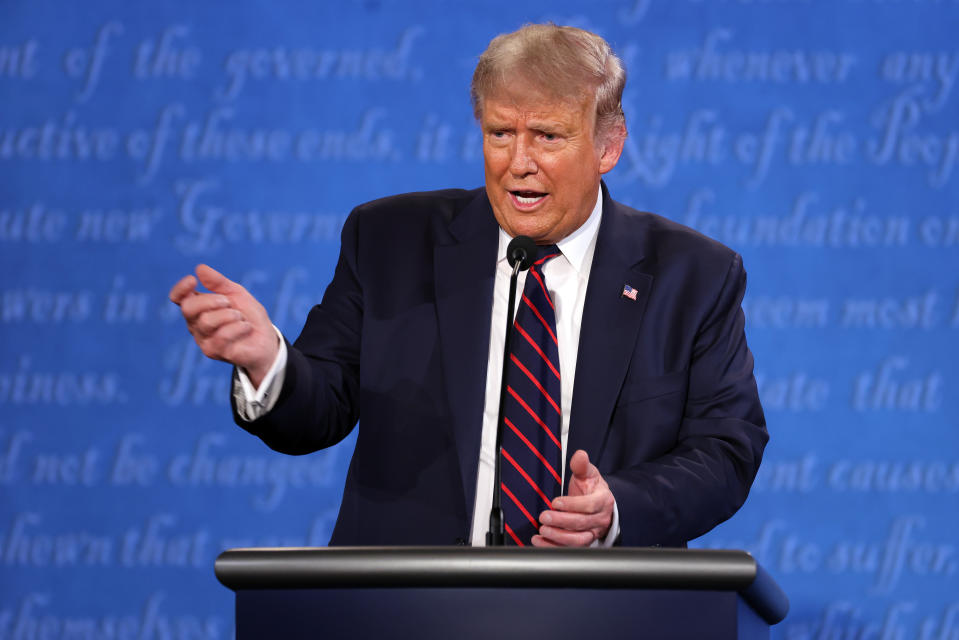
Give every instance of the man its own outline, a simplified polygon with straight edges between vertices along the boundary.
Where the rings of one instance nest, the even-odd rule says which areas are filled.
[[[511,236],[527,235],[540,245],[557,245],[548,261],[535,268],[551,318],[538,317],[556,344],[556,356],[541,355],[556,376],[554,393],[527,374],[556,410],[556,468],[523,435],[519,435],[555,477],[557,491],[531,503],[510,494],[504,505],[515,505],[532,526],[527,535],[507,525],[511,543],[540,545],[683,545],[729,517],[744,502],[768,438],[743,331],[745,274],[737,254],[687,228],[613,202],[600,178],[618,162],[627,130],[620,104],[626,73],[603,39],[569,26],[531,25],[493,40],[480,59],[472,83],[472,102],[483,133],[486,190],[406,194],[355,208],[343,228],[341,254],[331,283],[293,346],[279,337],[262,306],[244,289],[205,265],[196,274],[211,293],[198,293],[193,275],[180,280],[170,292],[204,354],[236,365],[233,397],[237,423],[277,450],[298,455],[337,443],[362,422],[331,544],[483,544],[489,514],[509,271],[504,252]],[[546,424],[519,397],[515,398],[547,432]]]

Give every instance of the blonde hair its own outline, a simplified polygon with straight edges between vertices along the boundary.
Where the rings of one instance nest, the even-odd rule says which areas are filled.
[[[502,87],[508,79],[521,78],[536,88],[560,98],[595,99],[596,118],[595,131],[599,138],[625,132],[625,118],[622,108],[622,95],[626,80],[626,72],[620,59],[614,54],[606,41],[598,35],[573,27],[551,24],[528,24],[513,33],[502,34],[493,39],[486,50],[480,57],[472,78],[471,99],[475,118],[481,119],[483,101]]]

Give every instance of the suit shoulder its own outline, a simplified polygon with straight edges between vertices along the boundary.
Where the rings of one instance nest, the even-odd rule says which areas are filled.
[[[660,263],[676,260],[690,260],[707,268],[728,267],[731,261],[739,259],[739,254],[729,247],[714,239],[707,236],[692,228],[660,215],[631,208],[617,203],[620,210],[636,227],[643,230],[648,242],[646,254]]]
[[[413,192],[389,196],[373,200],[357,206],[354,210],[354,214],[378,219],[384,217],[395,218],[400,215],[406,223],[416,218],[427,220],[439,216],[448,220],[453,218],[460,211],[484,192],[483,188],[471,189],[447,189],[431,191]]]

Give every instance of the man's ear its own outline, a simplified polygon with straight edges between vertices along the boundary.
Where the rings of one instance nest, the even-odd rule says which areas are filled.
[[[620,124],[613,130],[603,135],[601,143],[602,147],[600,152],[599,167],[600,174],[605,174],[614,168],[618,162],[622,153],[624,144],[626,137],[626,129],[624,125]]]

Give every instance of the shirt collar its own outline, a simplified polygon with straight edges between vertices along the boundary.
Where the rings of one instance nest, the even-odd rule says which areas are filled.
[[[573,268],[578,272],[582,272],[587,254],[597,235],[602,214],[601,187],[597,194],[596,202],[588,219],[572,233],[558,242],[557,246]],[[506,252],[508,245],[512,239],[500,226],[499,233],[498,262],[506,260]]]

